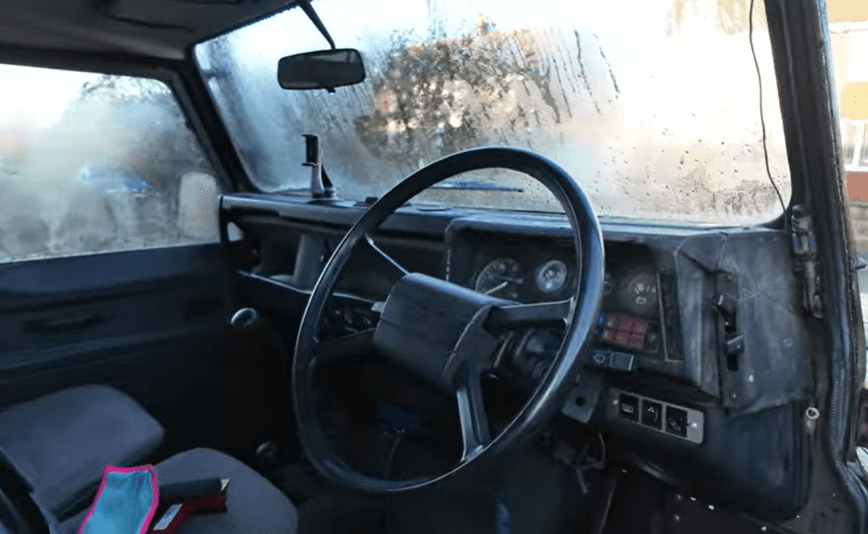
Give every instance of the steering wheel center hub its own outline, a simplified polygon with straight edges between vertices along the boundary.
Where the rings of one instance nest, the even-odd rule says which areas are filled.
[[[490,353],[497,340],[482,327],[491,307],[515,304],[510,301],[496,298],[420,273],[404,275],[394,286],[386,302],[374,335],[375,348],[393,361],[447,392],[455,391],[454,377],[462,363]]]

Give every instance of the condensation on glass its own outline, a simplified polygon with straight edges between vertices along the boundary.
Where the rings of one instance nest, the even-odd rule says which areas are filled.
[[[216,240],[216,190],[214,174],[169,88],[160,81],[89,73],[0,65],[0,163],[0,262],[136,249]],[[209,210],[215,217],[204,222]]]
[[[319,0],[316,7],[339,46],[360,48],[369,73],[367,82],[330,93],[282,91],[276,81],[276,63],[281,56],[327,46],[301,10],[291,10],[197,46],[195,55],[252,180],[264,191],[299,190],[307,186],[301,134],[319,134],[326,168],[346,198],[380,195],[414,170],[445,155],[477,146],[502,145],[531,148],[561,164],[586,190],[601,215],[735,224],[765,221],[782,212],[764,167],[757,77],[748,41],[748,0],[582,1],[539,0],[532,3],[495,0]],[[464,175],[460,180],[519,187],[523,192],[437,190],[426,198],[456,204],[524,210],[552,211],[560,209],[548,192],[511,172]],[[788,201],[790,182],[770,48],[762,2],[756,2],[754,35],[762,76],[771,174]]]

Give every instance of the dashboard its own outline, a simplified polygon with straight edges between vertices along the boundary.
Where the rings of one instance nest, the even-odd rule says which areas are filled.
[[[603,221],[606,277],[603,300],[594,335],[573,389],[561,410],[563,420],[603,434],[612,454],[648,472],[687,487],[715,501],[748,510],[783,516],[798,508],[808,470],[804,465],[804,411],[814,389],[810,345],[792,263],[789,238],[784,232],[762,228],[699,228]],[[581,274],[572,230],[565,219],[549,215],[465,212],[457,209],[433,212],[405,206],[385,223],[377,245],[411,272],[423,272],[484,293],[524,303],[562,300],[573,295]],[[262,195],[241,194],[222,197],[222,221],[235,223],[245,234],[243,241],[232,245],[241,290],[253,306],[282,315],[281,323],[292,329],[327,258],[361,211],[351,202],[326,206]],[[377,324],[371,305],[383,301],[393,281],[371,251],[348,266],[326,321],[337,333],[359,332]],[[502,353],[519,383],[529,389],[540,379],[560,346],[562,331],[536,328],[515,333]]]

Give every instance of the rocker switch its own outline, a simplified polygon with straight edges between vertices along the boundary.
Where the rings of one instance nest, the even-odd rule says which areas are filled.
[[[621,394],[619,398],[619,412],[621,417],[630,421],[639,422],[639,399],[636,397],[631,395]]]

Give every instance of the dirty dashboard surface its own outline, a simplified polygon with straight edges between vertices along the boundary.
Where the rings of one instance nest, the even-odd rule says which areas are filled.
[[[808,477],[804,413],[812,390],[810,340],[805,328],[786,233],[762,228],[710,228],[603,221],[606,263],[604,299],[595,335],[572,393],[560,412],[564,421],[605,434],[610,456],[712,501],[771,519],[794,514],[805,499]],[[572,232],[566,220],[553,215],[508,214],[409,204],[387,220],[376,239],[378,246],[412,272],[421,272],[503,298],[527,303],[561,300],[573,295],[578,274]],[[324,264],[350,225],[359,217],[367,205],[348,201],[313,203],[301,198],[241,194],[223,197],[221,215],[235,267],[239,291],[253,305],[280,316],[288,331],[294,328]],[[337,336],[367,330],[377,325],[376,304],[388,295],[393,275],[360,249],[348,265],[327,315],[325,327]],[[504,352],[517,384],[532,388],[561,344],[557,330],[529,329],[510,339]]]

